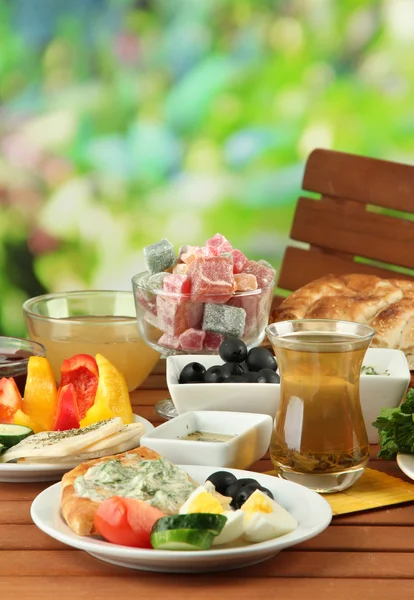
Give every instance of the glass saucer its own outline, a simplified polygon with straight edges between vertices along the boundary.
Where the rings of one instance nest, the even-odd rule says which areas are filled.
[[[156,413],[163,418],[167,420],[170,420],[178,416],[178,414],[174,404],[171,399],[165,399],[157,402],[154,407]]]

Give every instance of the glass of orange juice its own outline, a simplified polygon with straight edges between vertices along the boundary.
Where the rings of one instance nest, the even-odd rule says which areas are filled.
[[[23,305],[24,316],[30,338],[45,345],[46,353],[58,383],[60,378],[60,369],[63,361],[78,353],[94,355],[100,353],[115,365],[125,378],[129,391],[136,389],[146,378],[161,355],[143,341],[138,330],[133,293],[126,291],[111,291],[93,290],[91,291],[77,291],[43,295],[29,299]]]
[[[363,358],[375,332],[370,326],[351,322],[319,319],[305,319],[303,320],[278,322],[268,326],[266,331],[276,355],[281,378],[280,401],[270,446],[270,456],[278,474],[284,478],[302,484],[319,492],[335,492],[349,487],[361,476],[369,457],[369,446],[360,402],[359,383]]]

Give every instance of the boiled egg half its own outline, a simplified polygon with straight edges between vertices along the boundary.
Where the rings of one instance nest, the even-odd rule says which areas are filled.
[[[232,498],[225,498],[214,493],[214,486],[211,486],[210,482],[206,482],[207,485],[200,486],[194,490],[185,503],[181,507],[178,514],[201,513],[206,513],[221,514],[227,518],[227,520],[220,534],[214,538],[213,545],[220,545],[229,543],[234,541],[242,536],[244,531],[244,513],[240,510],[235,511],[229,510],[228,502]]]
[[[256,543],[266,541],[286,534],[296,529],[298,524],[295,518],[283,507],[265,494],[259,490],[256,490],[241,507],[244,517],[243,521],[244,537],[247,541]]]

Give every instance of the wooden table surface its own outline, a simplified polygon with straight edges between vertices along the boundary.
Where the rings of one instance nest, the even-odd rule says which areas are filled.
[[[35,496],[51,483],[0,483],[0,600],[42,600],[49,597],[64,600],[131,598],[213,598],[229,600],[251,599],[256,597],[285,600],[300,600],[326,598],[343,600],[355,597],[359,600],[402,600],[414,598],[414,504],[363,512],[347,516],[335,517],[328,529],[314,539],[284,551],[272,559],[252,567],[220,573],[187,575],[150,573],[112,566],[54,540],[36,528],[30,517],[30,506]],[[167,396],[162,368],[158,367],[140,390],[134,392],[131,396],[134,412],[158,425],[161,421],[154,410],[154,402]],[[395,462],[380,461],[375,458],[378,448],[373,446],[370,467],[409,481],[401,472]],[[253,465],[251,469],[261,472],[271,470],[271,463],[267,456]]]

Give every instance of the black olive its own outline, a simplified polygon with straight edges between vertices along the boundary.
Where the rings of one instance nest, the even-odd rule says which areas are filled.
[[[227,495],[227,488],[231,485],[238,480],[232,473],[225,471],[217,471],[209,476],[206,481],[210,481],[214,485],[217,492],[225,496]]]
[[[224,381],[225,379],[224,375],[223,375],[221,366],[217,365],[209,368],[205,371],[204,376],[204,382],[207,383],[219,383]]]
[[[255,347],[250,350],[247,357],[246,361],[250,371],[259,371],[266,368],[275,371],[277,370],[277,364],[274,355],[267,349],[263,347]]]
[[[244,374],[243,376],[239,375],[234,375],[229,377],[224,380],[224,383],[246,383],[246,380]]]
[[[241,508],[241,507],[252,494],[257,490],[263,490],[258,482],[255,482],[241,487],[235,498],[235,504],[237,509]]]
[[[280,376],[271,369],[267,368],[263,369],[261,369],[257,374],[259,379],[264,378],[264,381],[260,381],[260,382],[273,383],[280,383]]]
[[[249,478],[242,478],[234,482],[227,488],[225,496],[229,496],[232,498],[231,505],[234,508],[236,508],[236,499],[239,492],[243,487],[247,485],[252,484],[256,485],[257,483],[255,479]]]
[[[204,366],[197,362],[193,362],[186,365],[182,370],[179,377],[179,383],[192,383],[199,382],[203,381],[206,370]]]
[[[223,341],[220,346],[219,351],[220,356],[224,361],[229,362],[242,363],[246,359],[248,351],[246,346],[244,342],[240,339],[236,337],[228,336]]]
[[[221,368],[222,373],[225,378],[233,376],[241,376],[244,374],[244,370],[242,366],[238,363],[234,363],[228,362],[224,364],[223,364]]]

